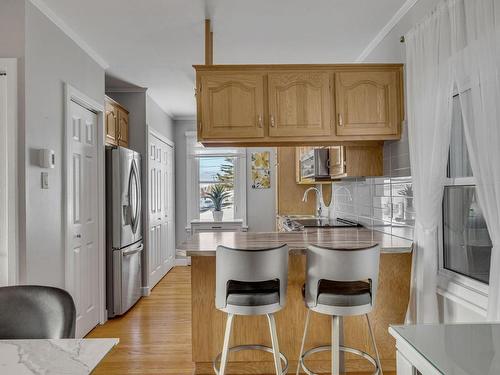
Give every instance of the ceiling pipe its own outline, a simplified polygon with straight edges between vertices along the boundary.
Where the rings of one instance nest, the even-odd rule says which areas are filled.
[[[213,32],[211,28],[211,23],[210,19],[205,19],[205,65],[213,65]]]

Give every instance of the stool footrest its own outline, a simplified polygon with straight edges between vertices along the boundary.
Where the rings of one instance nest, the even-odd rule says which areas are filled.
[[[380,375],[380,369],[376,361],[372,356],[367,353],[357,349],[349,347],[344,346],[340,346],[339,349],[344,352],[350,353],[361,357],[371,363],[375,367],[375,371],[371,375]],[[309,356],[313,354],[325,351],[332,351],[332,346],[330,345],[321,346],[315,347],[304,352],[300,359],[300,365],[305,372],[309,375],[318,375],[312,372],[305,364],[305,359]]]
[[[262,345],[237,345],[239,346],[230,347],[228,353],[237,352],[248,350],[257,350],[267,352],[272,354],[274,350],[270,347]],[[283,362],[283,366],[282,375],[286,374],[288,369],[288,360],[284,354],[280,352],[279,355]],[[213,367],[215,374],[219,375],[219,369],[218,364],[220,360],[222,353],[219,353],[213,362]]]

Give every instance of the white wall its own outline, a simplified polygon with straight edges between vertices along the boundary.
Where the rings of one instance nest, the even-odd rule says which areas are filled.
[[[249,231],[260,232],[275,231],[276,205],[275,201],[276,197],[276,148],[247,148],[247,223]],[[176,187],[176,243],[179,244],[187,238],[186,228],[187,212],[186,203],[187,199],[186,172],[186,139],[185,135],[186,131],[196,131],[196,123],[194,119],[192,120],[176,120],[174,127],[175,131]],[[260,151],[271,151],[271,189],[252,189],[251,168],[251,153]]]
[[[247,162],[247,223],[250,231],[255,232],[267,232],[275,230],[276,222],[276,198],[277,176],[276,159],[277,155],[276,148],[271,148],[247,148],[247,154],[246,158]],[[271,189],[252,189],[251,153],[256,152],[263,152],[269,150],[271,158],[270,160],[271,164]]]
[[[62,173],[64,114],[64,83],[67,82],[98,102],[104,102],[104,70],[37,9],[30,2],[26,2],[25,15],[25,121],[25,144],[23,149],[26,159],[20,170],[21,177],[25,179],[25,192],[20,185],[21,207],[25,203],[26,226],[20,228],[20,244],[21,260],[20,281],[25,283],[64,286],[63,209],[63,201],[62,190],[63,186]],[[54,150],[56,155],[56,168],[49,170],[49,189],[42,190],[40,184],[40,174],[42,170],[35,163],[35,151],[40,148],[49,148]]]
[[[187,238],[187,234],[185,230],[187,217],[187,196],[186,173],[187,164],[186,149],[186,140],[185,133],[188,131],[194,131],[196,127],[195,124],[195,120],[175,120],[174,123],[175,160],[175,174],[176,178],[175,183],[175,221],[176,233],[176,246],[182,242]]]
[[[441,0],[419,0],[370,54],[364,62],[377,63],[406,63],[405,48],[405,44],[400,42],[400,37],[404,35],[434,9]],[[461,300],[461,297],[451,295],[444,293],[446,295],[437,294],[441,322],[473,322],[484,321],[485,317],[480,309],[474,308],[468,303]],[[408,148],[407,144],[402,143],[398,144],[386,145],[384,152],[385,157],[387,149],[394,150],[399,154],[398,159],[403,159],[407,160],[406,156],[402,158]]]
[[[146,95],[146,122],[149,127],[155,130],[164,136],[169,140],[174,141],[174,126],[172,118],[168,114],[164,112],[158,104],[148,95]]]

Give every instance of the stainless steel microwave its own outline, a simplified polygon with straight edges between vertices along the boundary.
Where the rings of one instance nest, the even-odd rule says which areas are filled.
[[[333,147],[317,148],[311,150],[303,155],[300,160],[300,174],[301,180],[309,179],[312,180],[324,180],[345,177],[345,161],[344,146],[331,146]]]

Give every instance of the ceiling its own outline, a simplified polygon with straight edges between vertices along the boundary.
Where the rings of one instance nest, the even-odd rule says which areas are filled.
[[[146,87],[151,97],[168,113],[176,118],[195,115],[194,88],[194,72],[192,64],[204,64],[204,19],[208,16],[212,20],[214,36],[214,64],[243,63],[334,63],[353,62],[404,4],[404,0],[185,0],[44,0],[45,5],[101,57],[110,66],[107,70],[107,86],[123,87],[130,86]]]

